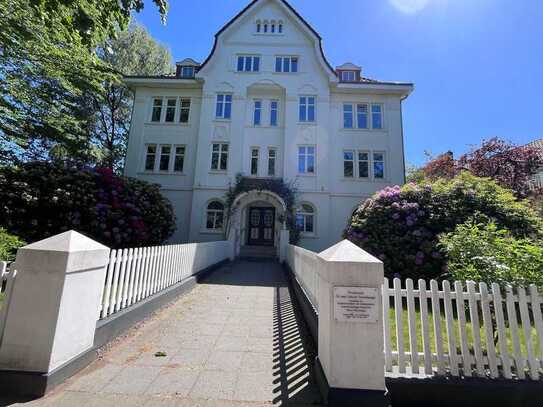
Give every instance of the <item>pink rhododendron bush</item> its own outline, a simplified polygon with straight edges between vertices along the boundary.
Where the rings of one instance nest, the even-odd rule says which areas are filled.
[[[114,175],[110,169],[90,168],[44,162],[32,162],[15,167],[0,168],[0,227],[30,243],[72,229],[76,230],[112,248],[144,246],[162,243],[171,236],[175,229],[175,218],[170,202],[160,194],[159,186],[138,180]]]
[[[474,216],[483,215],[490,219],[499,227],[506,228],[513,237],[538,239],[543,236],[543,225],[541,220],[533,210],[523,201],[518,201],[510,191],[501,187],[488,178],[477,178],[466,171],[449,180],[439,180],[433,183],[423,184],[410,184],[385,188],[363,203],[357,209],[344,233],[345,237],[380,259],[384,262],[385,274],[389,277],[399,276],[403,278],[439,278],[447,276],[447,262],[445,249],[439,243],[439,235],[454,231],[457,226],[471,220]]]

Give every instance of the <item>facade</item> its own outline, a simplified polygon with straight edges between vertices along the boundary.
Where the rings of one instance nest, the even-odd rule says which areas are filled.
[[[189,58],[177,63],[176,75],[155,77],[126,77],[126,83],[136,92],[124,174],[160,184],[174,206],[179,228],[172,239],[177,242],[198,242],[222,239],[226,236],[237,240],[237,248],[247,245],[266,245],[278,247],[284,220],[285,202],[272,192],[249,192],[235,200],[234,211],[227,223],[225,213],[225,194],[238,173],[256,180],[278,178],[294,183],[299,192],[296,219],[302,231],[300,246],[319,251],[338,242],[349,218],[361,201],[385,186],[404,183],[404,157],[401,104],[414,87],[409,83],[375,81],[362,76],[361,67],[348,63],[333,69],[324,56],[320,35],[285,0],[255,0],[217,32],[212,51],[202,64]]]

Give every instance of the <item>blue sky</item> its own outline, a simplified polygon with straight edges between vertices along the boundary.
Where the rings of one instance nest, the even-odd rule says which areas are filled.
[[[409,81],[415,83],[415,91],[404,103],[404,128],[407,162],[419,165],[425,162],[425,150],[435,155],[448,149],[459,155],[484,138],[498,136],[520,145],[543,136],[543,1],[534,0],[289,0],[290,4],[322,35],[325,54],[333,66],[349,61],[362,66],[364,75],[381,80]],[[171,0],[167,26],[162,26],[157,12],[149,0],[144,11],[135,16],[155,38],[170,48],[176,61],[188,56],[201,61],[209,54],[215,32],[247,4],[250,0],[211,0],[201,1]]]

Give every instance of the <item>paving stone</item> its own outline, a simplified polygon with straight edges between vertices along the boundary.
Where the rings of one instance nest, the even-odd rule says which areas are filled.
[[[232,400],[233,399],[237,376],[237,372],[211,371],[202,371],[196,383],[189,394],[189,398],[220,399]]]
[[[228,351],[214,351],[210,356],[205,365],[205,369],[208,370],[234,371],[239,369],[241,365],[244,354],[244,352]]]
[[[143,366],[129,365],[122,370],[111,382],[102,389],[102,392],[108,393],[127,394],[143,394],[159,374],[161,368],[154,366]]]
[[[77,376],[77,380],[72,379],[68,384],[68,390],[91,392],[98,392],[117,376],[124,367],[102,361],[91,365],[82,371],[80,375]]]
[[[249,401],[254,401],[271,402],[274,397],[274,390],[273,375],[270,371],[256,372],[248,372],[242,371],[238,379],[234,396],[234,400]]]
[[[161,395],[178,396],[183,397],[187,395],[197,381],[200,371],[198,370],[180,369],[165,367],[160,372],[154,381],[150,384],[144,394],[150,395],[155,394]]]
[[[170,364],[177,367],[182,368],[186,368],[197,369],[201,368],[205,364],[208,359],[211,352],[210,348],[201,348],[199,349],[180,349],[170,360]]]

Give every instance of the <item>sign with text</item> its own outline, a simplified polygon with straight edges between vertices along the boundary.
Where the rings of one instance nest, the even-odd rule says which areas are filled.
[[[378,321],[378,293],[377,288],[361,287],[334,287],[334,315],[336,320],[340,322],[375,323]]]

